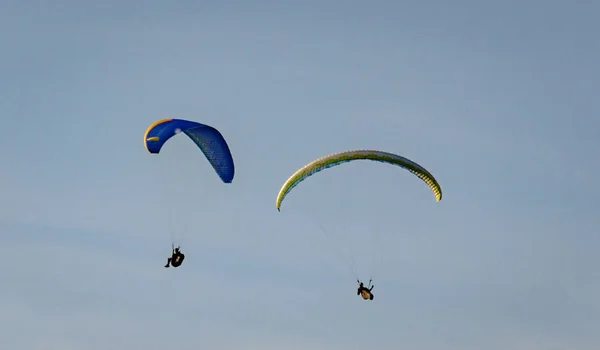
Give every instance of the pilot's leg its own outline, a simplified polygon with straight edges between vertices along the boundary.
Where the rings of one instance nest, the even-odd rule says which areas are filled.
[[[167,264],[163,267],[168,268],[171,262],[171,257],[169,257],[167,261]]]

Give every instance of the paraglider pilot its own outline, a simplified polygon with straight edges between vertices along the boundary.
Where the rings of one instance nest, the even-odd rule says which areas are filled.
[[[373,294],[371,292],[374,287],[374,285],[371,286],[371,280],[369,280],[369,287],[364,287],[363,283],[358,280],[356,281],[359,283],[359,287],[357,291],[357,295],[361,295],[364,300],[373,300],[374,298]]]
[[[167,263],[167,264],[163,267],[168,268],[170,264],[173,267],[179,267],[182,263],[185,258],[185,254],[181,253],[179,247],[172,249],[172,256],[168,258]]]

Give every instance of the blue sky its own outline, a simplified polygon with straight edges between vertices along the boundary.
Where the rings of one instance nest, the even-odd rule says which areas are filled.
[[[600,263],[597,206],[600,138],[598,3],[583,1],[413,1],[177,2],[153,1],[4,1],[0,5],[0,117],[2,122],[0,190],[0,250],[7,264],[0,270],[0,347],[8,349],[164,349],[173,345],[206,349],[491,349],[597,349],[600,345]],[[148,155],[141,140],[148,124],[167,117],[191,119],[217,127],[228,140],[236,162],[236,177],[231,185],[222,184],[196,148],[184,137],[173,138],[160,156]],[[399,168],[360,162],[325,171],[298,186],[277,213],[274,200],[285,178],[316,157],[343,150],[368,148],[396,152],[419,162],[437,176],[445,195],[439,204],[421,181]],[[181,240],[187,259],[182,269],[162,269],[170,248],[170,233]],[[373,273],[376,300],[367,303],[355,295],[354,269],[366,280]]]

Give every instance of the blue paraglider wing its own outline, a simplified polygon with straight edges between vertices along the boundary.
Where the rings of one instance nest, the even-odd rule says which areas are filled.
[[[210,126],[191,121],[176,119],[163,119],[152,124],[146,131],[144,138],[144,143],[147,151],[154,154],[158,154],[165,142],[174,136],[180,133],[186,134],[201,150],[223,182],[227,183],[231,183],[234,177],[235,172],[233,158],[227,143],[221,134],[218,130]]]

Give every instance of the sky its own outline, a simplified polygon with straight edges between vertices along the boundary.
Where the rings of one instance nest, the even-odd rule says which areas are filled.
[[[598,2],[586,1],[297,1],[75,1],[3,0],[0,4],[0,120],[4,130],[0,143],[0,251],[6,262],[0,270],[0,348],[26,350],[166,349],[176,347],[202,349],[300,349],[529,350],[598,349],[600,345],[600,290],[598,216],[600,132]],[[223,184],[198,149],[182,135],[171,139],[159,155],[148,155],[143,146],[143,133],[154,120],[176,117],[212,125],[226,137],[237,167],[233,184]],[[401,154],[428,168],[441,184],[444,196],[438,204],[425,184],[401,168],[370,162],[353,162],[317,174],[294,189],[277,212],[274,201],[284,181],[297,169],[320,156],[349,149],[376,149]],[[181,245],[187,260],[179,269],[163,269],[173,238]],[[356,280],[373,278],[375,299],[369,303],[356,296]]]

